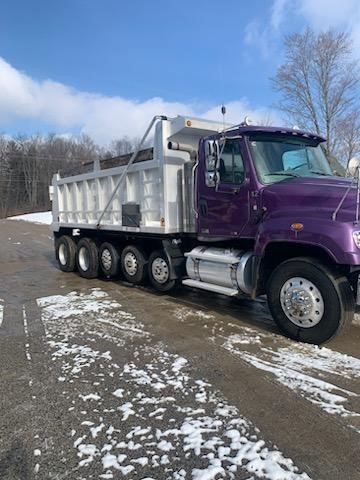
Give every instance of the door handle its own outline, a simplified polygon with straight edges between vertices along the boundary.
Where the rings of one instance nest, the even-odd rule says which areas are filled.
[[[199,209],[200,213],[202,216],[206,216],[208,212],[208,205],[206,200],[202,199],[200,199],[199,204]]]

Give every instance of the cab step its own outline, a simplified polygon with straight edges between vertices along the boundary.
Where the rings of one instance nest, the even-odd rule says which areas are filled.
[[[187,286],[201,289],[229,296],[235,296],[239,294],[239,290],[226,287],[218,285],[208,283],[196,280],[191,279],[187,279],[182,281],[182,284]]]

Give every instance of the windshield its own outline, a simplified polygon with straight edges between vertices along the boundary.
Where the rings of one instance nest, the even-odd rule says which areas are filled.
[[[249,140],[250,148],[257,172],[262,182],[266,184],[282,181],[296,177],[302,177],[331,176],[332,172],[321,146],[316,144],[310,140],[305,138],[274,137],[263,135],[261,136],[251,136]]]

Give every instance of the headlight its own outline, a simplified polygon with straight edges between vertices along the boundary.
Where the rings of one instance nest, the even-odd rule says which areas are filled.
[[[360,231],[354,231],[353,234],[353,238],[356,245],[360,250]]]

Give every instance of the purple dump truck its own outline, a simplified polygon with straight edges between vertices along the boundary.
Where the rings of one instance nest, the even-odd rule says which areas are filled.
[[[266,294],[271,314],[281,330],[292,339],[318,344],[330,340],[352,321],[357,300],[360,259],[359,190],[355,180],[334,176],[321,146],[324,139],[316,135],[298,130],[242,124],[226,128],[216,122],[179,116],[174,118],[160,116],[154,118],[146,131],[137,151],[132,155],[95,163],[80,173],[69,176],[55,175],[53,182],[53,225],[56,254],[61,270],[68,272],[76,270],[82,277],[93,278],[100,275],[110,278],[120,275],[129,283],[140,284],[148,280],[158,291],[166,292],[180,284],[190,287],[239,298],[254,298]],[[153,146],[145,150],[140,149],[151,133]]]

